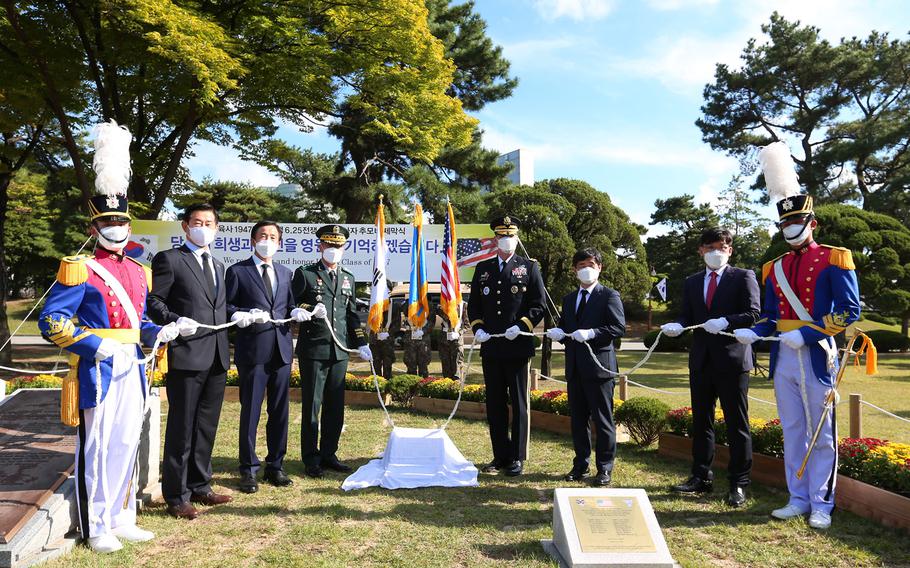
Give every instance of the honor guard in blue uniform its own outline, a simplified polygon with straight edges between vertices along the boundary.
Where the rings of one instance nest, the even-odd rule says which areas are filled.
[[[501,472],[510,476],[521,475],[526,458],[529,439],[529,402],[528,381],[529,363],[535,352],[534,338],[520,333],[531,332],[544,316],[544,285],[537,263],[515,254],[518,242],[519,221],[511,215],[494,219],[490,226],[494,233],[498,252],[497,257],[478,263],[471,283],[468,313],[476,342],[481,343],[481,353],[486,395],[486,410],[494,458],[482,471],[489,473]],[[509,403],[512,409],[511,429],[509,423]],[[490,337],[501,334],[505,337]]]
[[[144,404],[147,388],[144,366],[136,361],[144,357],[139,345],[152,346],[157,338],[165,342],[177,336],[175,326],[161,328],[147,320],[145,312],[147,295],[151,282],[150,270],[123,254],[131,233],[128,204],[125,194],[129,179],[129,155],[130,133],[112,121],[98,126],[95,147],[96,188],[101,194],[90,199],[91,233],[97,240],[95,254],[64,258],[40,315],[39,327],[43,336],[70,353],[70,375],[65,379],[62,395],[62,414],[65,423],[78,427],[75,469],[77,502],[81,535],[94,551],[105,553],[122,549],[120,540],[145,541],[154,538],[153,534],[136,526],[134,470],[144,414]]]
[[[338,224],[321,226],[315,234],[319,239],[320,262],[295,270],[292,282],[292,291],[298,307],[312,312],[312,319],[301,323],[296,347],[302,384],[302,408],[301,445],[306,474],[311,477],[322,477],[325,468],[345,473],[351,471],[350,466],[341,462],[336,455],[344,419],[344,383],[349,357],[348,352],[338,346],[333,339],[332,331],[342,346],[358,350],[362,358],[369,361],[373,358],[356,308],[354,275],[340,265],[349,233],[348,229]],[[323,318],[327,318],[333,327],[331,331]],[[321,413],[321,439],[320,434],[320,409]]]
[[[741,343],[750,343],[776,332],[781,341],[771,343],[770,367],[784,439],[784,457],[789,499],[788,505],[772,512],[773,518],[786,519],[810,514],[809,525],[820,530],[830,528],[837,472],[836,419],[834,410],[828,414],[802,479],[796,475],[824,409],[826,396],[833,386],[838,367],[837,351],[833,338],[858,319],[860,314],[859,289],[850,250],[816,243],[812,234],[817,225],[811,197],[801,193],[788,148],[783,142],[776,142],[760,150],[759,157],[772,202],[776,203],[779,216],[778,226],[790,248],[787,253],[765,264],[762,270],[764,293],[762,317],[752,329],[738,329],[734,332]]]

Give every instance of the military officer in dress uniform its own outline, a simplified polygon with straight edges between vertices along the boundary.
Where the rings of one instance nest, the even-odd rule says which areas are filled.
[[[301,445],[306,474],[311,477],[322,477],[324,467],[341,472],[350,472],[352,468],[339,460],[336,454],[344,419],[344,383],[349,356],[347,351],[336,345],[325,318],[330,322],[336,338],[345,347],[358,350],[361,357],[368,361],[373,358],[356,311],[354,275],[340,265],[349,231],[341,225],[332,224],[320,227],[316,233],[319,242],[320,262],[296,269],[292,283],[294,298],[299,307],[312,312],[312,320],[301,323],[296,347],[302,384],[302,412]],[[322,410],[320,439],[320,409]]]
[[[94,551],[106,553],[122,549],[119,538],[135,542],[151,540],[155,535],[136,526],[135,487],[132,482],[144,415],[144,404],[147,388],[144,367],[136,361],[144,356],[139,343],[152,346],[157,338],[166,343],[178,335],[176,326],[159,327],[146,319],[146,300],[151,281],[151,270],[123,254],[131,232],[126,189],[129,179],[129,155],[130,133],[112,121],[98,126],[95,144],[96,187],[101,194],[90,199],[91,234],[97,238],[96,254],[64,258],[40,316],[39,327],[43,336],[71,353],[71,376],[65,380],[78,380],[78,396],[69,401],[65,385],[63,395],[64,415],[69,414],[67,406],[72,402],[72,425],[78,425],[76,456],[76,496],[81,534]],[[75,315],[79,321],[78,327],[71,321]]]
[[[533,337],[520,335],[524,332],[531,332],[544,316],[544,285],[537,263],[515,254],[518,242],[519,221],[511,216],[496,218],[491,224],[498,250],[498,257],[478,263],[471,283],[468,312],[476,342],[481,343],[482,365],[486,390],[486,410],[494,458],[482,471],[489,473],[501,472],[510,476],[521,475],[529,439],[529,417],[528,364],[535,351]],[[509,401],[512,409],[511,433],[509,426]]]
[[[784,439],[784,457],[789,499],[788,505],[772,512],[773,518],[786,519],[810,514],[809,525],[817,530],[830,528],[837,471],[836,422],[834,409],[827,417],[802,479],[796,476],[824,408],[826,397],[837,374],[838,358],[833,338],[860,317],[859,291],[850,250],[816,243],[812,234],[817,225],[810,196],[801,194],[788,147],[782,142],[776,142],[760,150],[759,158],[771,198],[776,204],[780,219],[778,226],[791,251],[763,265],[764,300],[761,320],[750,329],[735,329],[738,342],[749,344],[776,332],[780,340],[771,344],[770,367]]]

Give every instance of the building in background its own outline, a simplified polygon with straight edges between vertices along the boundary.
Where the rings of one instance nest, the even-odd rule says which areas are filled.
[[[528,150],[517,149],[499,156],[497,160],[498,164],[502,165],[507,163],[512,165],[512,169],[507,177],[513,183],[517,185],[527,185],[529,186],[534,184],[534,177],[533,158]]]

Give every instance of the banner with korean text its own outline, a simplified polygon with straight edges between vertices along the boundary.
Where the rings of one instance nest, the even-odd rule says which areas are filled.
[[[128,255],[148,265],[157,251],[181,246],[186,238],[179,221],[163,221],[133,220],[132,235],[126,249]],[[492,232],[486,224],[459,224],[457,228],[458,239],[457,254],[461,282],[469,282],[473,274],[474,267],[478,262],[496,255]],[[275,256],[276,261],[293,269],[316,262],[319,258],[315,232],[322,224],[280,223],[284,233],[282,247]],[[341,264],[355,275],[357,282],[366,283],[372,282],[372,262],[375,245],[376,224],[343,224],[351,232]],[[254,223],[221,222],[215,242],[211,244],[212,255],[228,266],[252,256],[250,231]],[[386,274],[389,280],[401,283],[409,280],[413,225],[397,224],[385,226],[385,239],[388,249]],[[423,226],[423,234],[429,282],[439,282],[444,240],[444,226],[440,223]]]

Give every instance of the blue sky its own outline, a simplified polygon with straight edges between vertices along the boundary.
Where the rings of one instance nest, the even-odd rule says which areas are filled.
[[[637,222],[647,225],[655,199],[690,193],[700,202],[713,202],[738,168],[736,161],[708,148],[696,127],[703,86],[712,79],[715,63],[722,62],[735,66],[749,37],[760,37],[760,27],[775,9],[787,18],[820,27],[823,36],[833,41],[845,36],[866,36],[873,28],[905,40],[910,29],[910,11],[902,1],[797,0],[476,0],[475,10],[487,21],[491,38],[502,47],[520,84],[511,98],[489,105],[477,114],[485,133],[484,146],[504,152],[521,148],[533,154],[536,180],[563,177],[583,179],[606,193]],[[279,181],[257,165],[241,162],[232,151],[201,143],[187,164],[196,180],[207,176],[272,185]],[[326,152],[337,150],[337,142],[319,128],[307,135],[285,127],[279,135],[295,144]]]

